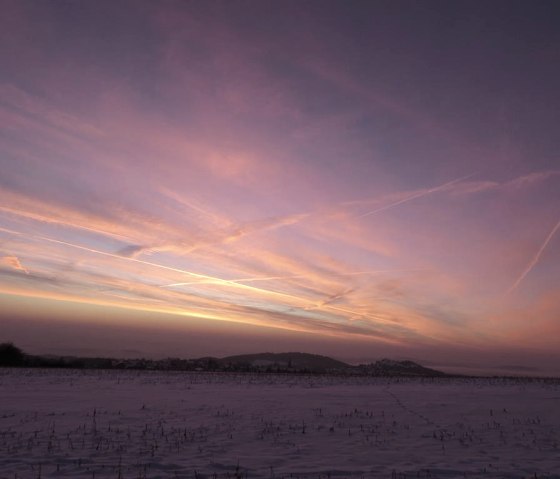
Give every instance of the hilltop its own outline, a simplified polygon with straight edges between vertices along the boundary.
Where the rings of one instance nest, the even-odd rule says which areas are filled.
[[[255,368],[278,368],[290,370],[306,370],[314,372],[326,372],[343,371],[352,367],[348,364],[326,356],[312,354],[299,352],[277,353],[268,353],[262,353],[231,356],[223,358],[219,361],[225,366],[247,366]]]
[[[361,365],[357,367],[367,375],[376,376],[387,376],[418,377],[440,377],[447,376],[446,373],[433,369],[425,367],[410,360],[398,361],[387,359],[383,359],[368,365]]]

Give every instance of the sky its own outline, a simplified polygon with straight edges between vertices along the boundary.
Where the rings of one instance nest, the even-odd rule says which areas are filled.
[[[560,363],[560,67],[559,4],[552,1],[240,1],[101,1],[97,2],[0,0],[0,341],[10,340],[33,353],[163,357],[217,355],[265,351],[306,351],[358,362],[383,357],[418,359],[428,364],[545,367]]]

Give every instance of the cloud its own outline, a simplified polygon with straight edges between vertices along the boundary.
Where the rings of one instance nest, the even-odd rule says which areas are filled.
[[[473,181],[469,181],[461,182],[455,186],[452,192],[453,194],[464,195],[475,194],[488,191],[503,190],[501,191],[519,189],[529,187],[552,178],[560,176],[560,170],[546,170],[548,171],[533,172],[502,182],[489,180]]]
[[[342,296],[338,293],[327,293],[330,299],[317,301],[316,297],[324,296],[320,289],[311,296],[304,292],[308,289],[306,280],[292,292],[263,288],[258,288],[236,284],[235,281],[193,273],[186,270],[131,258],[124,258],[117,255],[46,237],[33,237],[36,241],[44,242],[41,248],[43,256],[50,256],[49,246],[64,248],[64,257],[68,258],[71,249],[88,256],[80,256],[83,261],[72,270],[68,270],[66,262],[58,266],[67,290],[74,290],[86,302],[94,299],[93,292],[101,294],[112,304],[120,301],[122,307],[141,308],[162,310],[190,312],[194,315],[217,319],[227,319],[232,312],[232,308],[259,305],[254,311],[261,310],[263,317],[258,321],[265,322],[270,308],[287,307],[297,315],[303,314],[307,308],[313,307],[320,317],[330,317],[334,314],[337,322],[344,324],[348,319],[368,321],[372,324],[388,324],[392,321],[382,312],[372,312],[371,307],[356,308],[351,304],[341,307],[334,304]],[[179,277],[187,274],[194,280],[185,285],[190,287],[180,291],[166,292],[153,284],[157,278]],[[89,264],[96,264],[99,271],[109,271],[120,277],[112,277],[105,274],[95,274],[89,269],[84,269]],[[44,288],[51,288],[54,284],[51,275],[42,278]],[[351,272],[344,277],[362,276],[362,272]],[[26,239],[33,239],[28,235],[19,235]],[[133,271],[129,268],[137,265],[139,269]],[[145,303],[141,298],[147,299],[154,304]],[[243,316],[235,314],[243,323]],[[51,270],[55,264],[51,264],[47,269]],[[99,257],[89,259],[93,255]],[[142,282],[140,274],[145,278]],[[204,289],[204,285],[212,286]]]
[[[195,235],[189,240],[169,241],[148,245],[128,245],[117,252],[120,256],[136,258],[147,252],[174,252],[175,254],[184,255],[191,254],[198,250],[212,246],[232,243],[240,240],[247,236],[273,230],[287,226],[295,225],[310,215],[308,214],[298,214],[286,216],[269,218],[266,219],[232,225],[224,229],[219,229],[211,230]]]
[[[556,177],[560,177],[560,170],[549,170],[547,171],[533,172],[516,178],[507,182],[502,186],[507,187],[519,188],[529,186]]]
[[[2,256],[4,257],[0,257],[0,265],[10,268],[14,270],[24,272],[25,274],[29,274],[29,273],[28,269],[23,266],[20,261],[18,257],[14,256]]]
[[[146,251],[149,250],[149,247],[140,245],[129,245],[119,250],[117,254],[124,257],[128,257],[135,258]]]
[[[126,224],[130,219],[130,215],[123,214],[121,218],[115,219],[110,217],[97,215],[81,210],[76,206],[61,204],[55,201],[36,197],[12,191],[6,188],[0,188],[0,198],[2,202],[0,210],[6,213],[42,223],[52,224],[85,231],[117,239],[124,240],[134,237],[138,230]]]

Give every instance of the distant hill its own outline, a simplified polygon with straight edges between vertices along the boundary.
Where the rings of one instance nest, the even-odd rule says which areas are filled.
[[[447,374],[440,371],[424,367],[412,361],[407,360],[403,361],[399,361],[387,359],[383,359],[374,363],[357,366],[364,374],[375,376],[384,376],[417,377],[440,377],[447,376]]]
[[[324,356],[298,352],[290,352],[286,353],[263,353],[231,356],[220,359],[221,365],[239,367],[244,365],[249,367],[261,369],[274,369],[317,372],[342,371],[348,370],[351,366],[343,362]]]
[[[371,364],[364,364],[357,366],[353,366],[326,356],[295,352],[288,353],[261,353],[226,357],[218,360],[221,366],[226,369],[243,370],[321,373],[339,373],[351,375],[359,375],[391,377],[442,377],[447,375],[443,372],[428,368],[411,361],[399,361],[387,359],[383,359]]]

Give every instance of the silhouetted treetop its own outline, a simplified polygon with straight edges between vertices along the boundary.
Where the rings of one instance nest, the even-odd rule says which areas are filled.
[[[0,366],[20,366],[24,364],[25,356],[22,350],[17,347],[11,342],[7,342],[5,343],[0,343]]]

